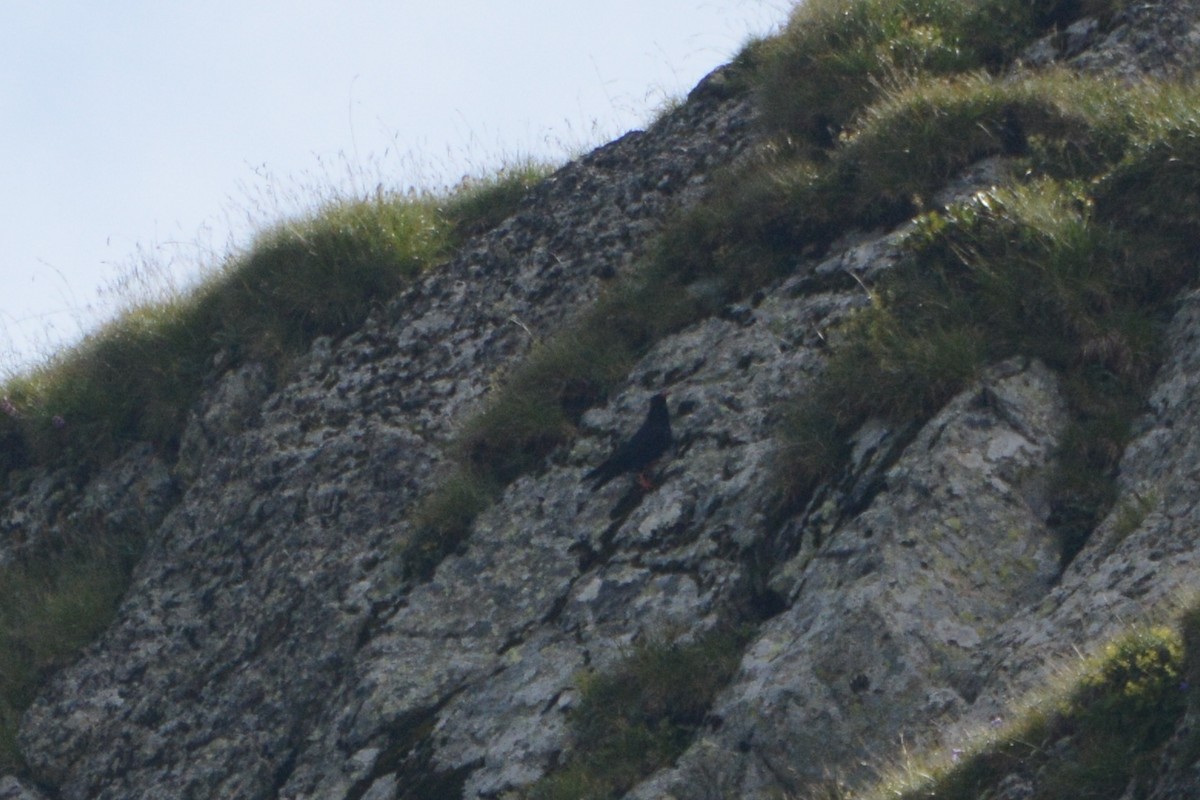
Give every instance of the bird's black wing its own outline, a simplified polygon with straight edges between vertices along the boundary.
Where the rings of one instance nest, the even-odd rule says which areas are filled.
[[[651,407],[645,420],[635,434],[615,450],[609,458],[584,476],[583,481],[595,480],[594,491],[624,472],[642,469],[657,460],[669,447],[672,441],[672,435],[664,393],[652,397]]]
[[[627,442],[597,467],[587,473],[583,478],[584,482],[595,480],[593,487],[593,492],[603,486],[614,478],[630,469],[628,463],[630,459],[627,450],[629,443]]]

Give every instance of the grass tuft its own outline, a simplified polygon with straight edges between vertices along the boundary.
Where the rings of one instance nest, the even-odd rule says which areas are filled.
[[[570,712],[575,746],[567,762],[526,791],[528,800],[604,800],[620,797],[645,776],[672,763],[685,750],[701,727],[717,692],[727,684],[736,670],[747,638],[745,633],[719,629],[689,642],[651,641],[638,644],[623,661],[604,673],[586,673],[581,680],[579,704]]]
[[[447,251],[447,226],[430,198],[411,199],[382,196],[367,200],[333,203],[313,217],[286,223],[261,235],[245,256],[226,269],[221,282],[202,297],[201,308],[226,345],[245,350],[251,358],[276,356],[275,347],[292,354],[317,336],[345,334],[365,318],[373,303],[386,299]]]
[[[820,148],[831,148],[845,131],[858,127],[857,115],[887,92],[906,87],[918,79],[978,71],[998,72],[1038,37],[1087,14],[1109,19],[1125,3],[1118,1],[1039,0],[1023,3],[1001,0],[810,0],[796,6],[783,33],[764,46],[767,52],[759,57],[763,114],[768,126],[797,142]]]
[[[16,740],[21,714],[33,700],[45,677],[74,660],[80,649],[108,626],[124,593],[141,547],[141,541],[127,535],[106,535],[81,537],[65,544],[60,551],[16,560],[0,569],[0,769],[11,774],[24,766]]]
[[[442,212],[460,237],[474,235],[491,229],[516,212],[520,203],[532,188],[552,173],[552,167],[536,160],[525,158],[510,163],[495,173],[479,178],[468,178],[463,181],[442,205]]]

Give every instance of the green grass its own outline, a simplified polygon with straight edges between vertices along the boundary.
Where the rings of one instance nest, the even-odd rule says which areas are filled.
[[[1064,798],[1114,799],[1127,796],[1145,797],[1156,775],[1162,749],[1176,729],[1189,705],[1195,702],[1185,677],[1196,660],[1197,642],[1186,624],[1184,637],[1166,627],[1137,626],[1086,662],[1065,690],[1036,705],[981,745],[964,747],[971,751],[954,764],[941,766],[902,787],[864,793],[862,797],[889,796],[905,800],[934,797],[950,800],[974,800],[992,795],[1003,778],[1015,774],[1027,779],[1034,788],[1029,800],[1060,800]],[[1124,794],[1132,785],[1133,795]]]
[[[433,200],[382,199],[331,204],[311,217],[285,223],[260,235],[249,250],[217,270],[193,292],[131,309],[76,346],[57,355],[29,373],[10,379],[1,390],[18,416],[0,417],[0,437],[15,442],[1,467],[8,469],[65,462],[95,466],[113,457],[129,442],[150,441],[169,456],[217,354],[224,351],[226,365],[261,359],[281,374],[289,360],[319,335],[341,335],[357,327],[371,309],[448,250],[451,227],[440,218]]]
[[[783,33],[768,43],[759,58],[764,119],[770,127],[800,144],[830,147],[842,133],[857,126],[856,116],[886,92],[903,87],[917,79],[982,70],[999,71],[1038,37],[1087,14],[1108,18],[1125,3],[1117,1],[1035,0],[1026,3],[1003,0],[809,0],[796,6]]]
[[[672,763],[685,750],[701,727],[717,692],[726,685],[736,671],[746,639],[745,633],[723,630],[711,632],[690,642],[650,641],[638,645],[616,666],[601,673],[588,673],[582,677],[579,702],[570,712],[574,748],[565,763],[528,789],[524,795],[529,800],[604,800],[620,797],[644,777]]]
[[[463,185],[456,194],[403,196],[380,194],[365,200],[330,200],[314,213],[264,230],[244,253],[231,257],[194,290],[151,303],[137,304],[77,346],[56,355],[28,373],[10,378],[0,389],[9,413],[0,413],[0,474],[32,466],[60,463],[99,465],[132,441],[151,441],[169,456],[176,444],[186,417],[220,353],[226,367],[254,359],[267,363],[278,378],[285,373],[291,360],[319,336],[341,336],[357,328],[368,314],[421,272],[446,257],[461,239],[506,217],[546,168],[525,161],[500,175]]]

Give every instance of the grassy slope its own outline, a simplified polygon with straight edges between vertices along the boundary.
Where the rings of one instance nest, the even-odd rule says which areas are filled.
[[[873,305],[851,322],[821,389],[789,408],[784,451],[818,456],[780,464],[780,513],[800,509],[825,478],[843,468],[847,437],[866,417],[883,415],[896,424],[920,424],[989,361],[1015,353],[1038,355],[1061,372],[1070,391],[1075,427],[1068,438],[1056,498],[1065,559],[1071,556],[1112,501],[1111,473],[1146,378],[1158,364],[1158,331],[1172,296],[1195,277],[1173,267],[1195,246],[1198,96],[1189,88],[1153,86],[1124,90],[1058,73],[1005,80],[1000,72],[1031,38],[1086,11],[1108,17],[1119,4],[1008,0],[808,0],[779,37],[752,45],[739,59],[742,80],[758,89],[777,146],[761,159],[722,177],[706,202],[674,222],[636,273],[611,287],[598,305],[518,368],[454,445],[455,474],[415,512],[419,535],[403,546],[411,575],[424,576],[469,532],[472,519],[504,485],[570,439],[581,411],[603,400],[654,341],[805,264],[846,231],[920,219],[905,262],[876,289]],[[371,306],[447,253],[461,233],[494,222],[528,174],[476,196],[336,205],[265,234],[255,249],[191,296],[134,311],[44,368],[6,384],[0,414],[0,467],[16,485],[31,469],[66,462],[93,466],[131,441],[148,439],[169,453],[217,349],[237,359],[268,358],[280,368],[314,336],[352,330]],[[9,611],[29,591],[48,609],[57,605],[45,592],[71,593],[80,559],[63,551],[6,576],[13,598],[0,605],[0,652],[31,655],[7,674],[31,676],[4,690],[9,725],[46,670],[68,658],[76,639],[49,655],[31,629],[76,630],[74,621],[32,626]],[[1013,184],[943,212],[926,205],[933,190],[967,164],[993,154],[1012,163]],[[580,747],[569,771],[532,791],[547,797],[577,779],[607,797],[662,762],[653,759],[634,770]],[[650,700],[650,711],[616,723],[636,740],[636,725],[668,734],[667,761],[699,711]],[[1155,632],[1142,681],[1160,687],[1181,669],[1179,641]],[[692,672],[686,649],[665,642],[659,650],[633,654],[629,670],[652,664],[672,681]],[[1159,721],[1144,741],[1151,752],[1179,705],[1139,700],[1133,704]],[[1118,681],[1082,679],[1090,704],[1121,705]],[[597,724],[585,707],[576,716],[581,744]],[[126,568],[125,550],[117,548],[108,576]],[[105,609],[120,594],[99,581]],[[600,676],[589,683],[601,697],[608,683]],[[1141,661],[1133,648],[1111,662]],[[103,610],[81,636],[103,624]]]

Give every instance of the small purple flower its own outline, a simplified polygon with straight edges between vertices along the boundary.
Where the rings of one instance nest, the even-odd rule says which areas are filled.
[[[951,757],[952,763],[959,763],[960,760],[964,751],[960,748],[954,748],[951,752]]]
[[[6,396],[0,399],[0,412],[1,412],[12,418],[19,418],[20,415],[16,407],[9,398]]]
[[[997,715],[990,720],[990,724],[992,728],[998,728],[1002,726],[1004,722],[1003,718],[1001,716]]]
[[[54,428],[58,429],[62,429],[66,427],[66,422],[64,418],[60,415],[54,415],[51,421]]]

